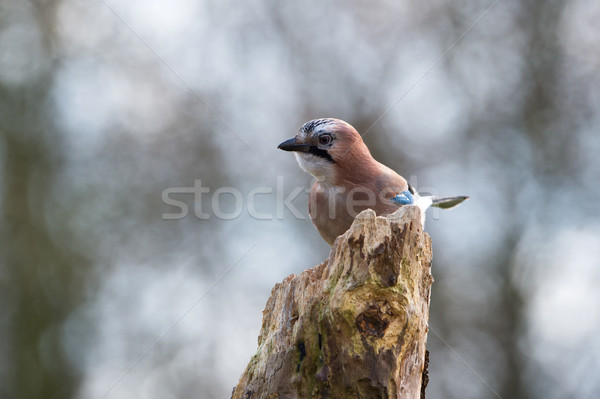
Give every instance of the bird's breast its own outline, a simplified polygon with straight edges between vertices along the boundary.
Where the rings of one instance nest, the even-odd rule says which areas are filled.
[[[366,209],[373,209],[377,215],[384,215],[394,212],[398,206],[382,198],[380,193],[373,189],[359,185],[338,186],[316,181],[312,187],[309,199],[309,214],[313,223],[323,238],[331,245],[337,237],[347,231],[358,214]]]

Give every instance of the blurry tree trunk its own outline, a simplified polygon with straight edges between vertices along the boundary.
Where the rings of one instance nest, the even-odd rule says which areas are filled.
[[[58,41],[53,34],[53,18],[58,1],[50,1],[27,3],[24,13],[31,11],[31,15],[44,39],[41,48],[32,48],[32,60],[42,60],[39,51],[46,55],[44,62],[33,61],[38,72],[20,83],[0,80],[0,143],[2,155],[0,177],[3,182],[0,205],[2,220],[0,227],[0,320],[3,330],[0,336],[0,398],[38,399],[74,397],[78,391],[82,370],[73,362],[84,350],[68,339],[66,322],[84,300],[84,290],[90,290],[91,284],[87,278],[89,261],[86,255],[75,251],[71,241],[58,237],[57,232],[69,233],[76,213],[65,212],[61,218],[51,218],[53,191],[62,174],[66,148],[56,123],[57,117],[52,97],[58,63],[52,53],[52,45]],[[8,30],[11,24],[6,23],[0,31]],[[11,21],[9,4],[6,22]],[[18,14],[12,19],[19,21],[22,17]],[[31,27],[32,35],[39,30]]]
[[[61,247],[49,228],[45,210],[45,201],[60,168],[59,164],[50,159],[51,150],[43,140],[44,133],[30,126],[43,120],[39,114],[14,111],[15,116],[5,123],[14,125],[14,131],[4,130],[4,125],[0,129],[0,139],[5,149],[4,168],[4,188],[1,207],[4,217],[1,229],[0,259],[3,265],[3,285],[0,295],[0,302],[10,305],[10,311],[3,315],[10,328],[7,332],[7,350],[0,352],[0,364],[10,365],[4,372],[0,389],[0,397],[10,397],[27,399],[40,398],[66,398],[74,396],[77,389],[80,373],[69,359],[63,333],[63,324],[80,302],[84,285],[87,260],[67,248]],[[35,104],[27,104],[28,111],[35,110]],[[70,220],[65,216],[64,225]],[[29,116],[31,122],[23,121]]]
[[[233,392],[233,398],[395,398],[410,399],[424,397],[426,374],[425,351],[428,327],[430,288],[433,281],[431,274],[431,244],[429,236],[422,230],[419,209],[407,205],[388,217],[378,217],[370,210],[362,212],[349,230],[335,241],[328,259],[323,263],[298,275],[292,275],[274,287],[263,314],[263,324],[258,340],[258,348]]]

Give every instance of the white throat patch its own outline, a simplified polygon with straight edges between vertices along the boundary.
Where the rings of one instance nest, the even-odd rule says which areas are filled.
[[[295,152],[294,154],[301,169],[315,177],[319,181],[333,181],[335,177],[335,165],[326,159],[311,154]]]

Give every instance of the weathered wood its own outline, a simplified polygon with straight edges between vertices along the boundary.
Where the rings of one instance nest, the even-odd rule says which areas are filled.
[[[415,399],[420,397],[428,326],[430,288],[433,281],[431,274],[431,239],[422,229],[420,211],[414,206],[404,206],[388,217],[376,217],[372,210],[363,211],[357,218],[350,229],[336,240],[327,261],[298,275],[291,275],[274,287],[264,310],[262,327],[258,340],[258,351],[252,358],[234,390],[232,398],[254,399],[261,398],[392,398]]]

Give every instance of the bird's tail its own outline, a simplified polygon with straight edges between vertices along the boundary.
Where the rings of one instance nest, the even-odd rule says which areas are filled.
[[[454,196],[452,197],[432,197],[432,202],[431,206],[436,207],[443,209],[447,209],[452,208],[458,205],[469,198],[469,196]]]

